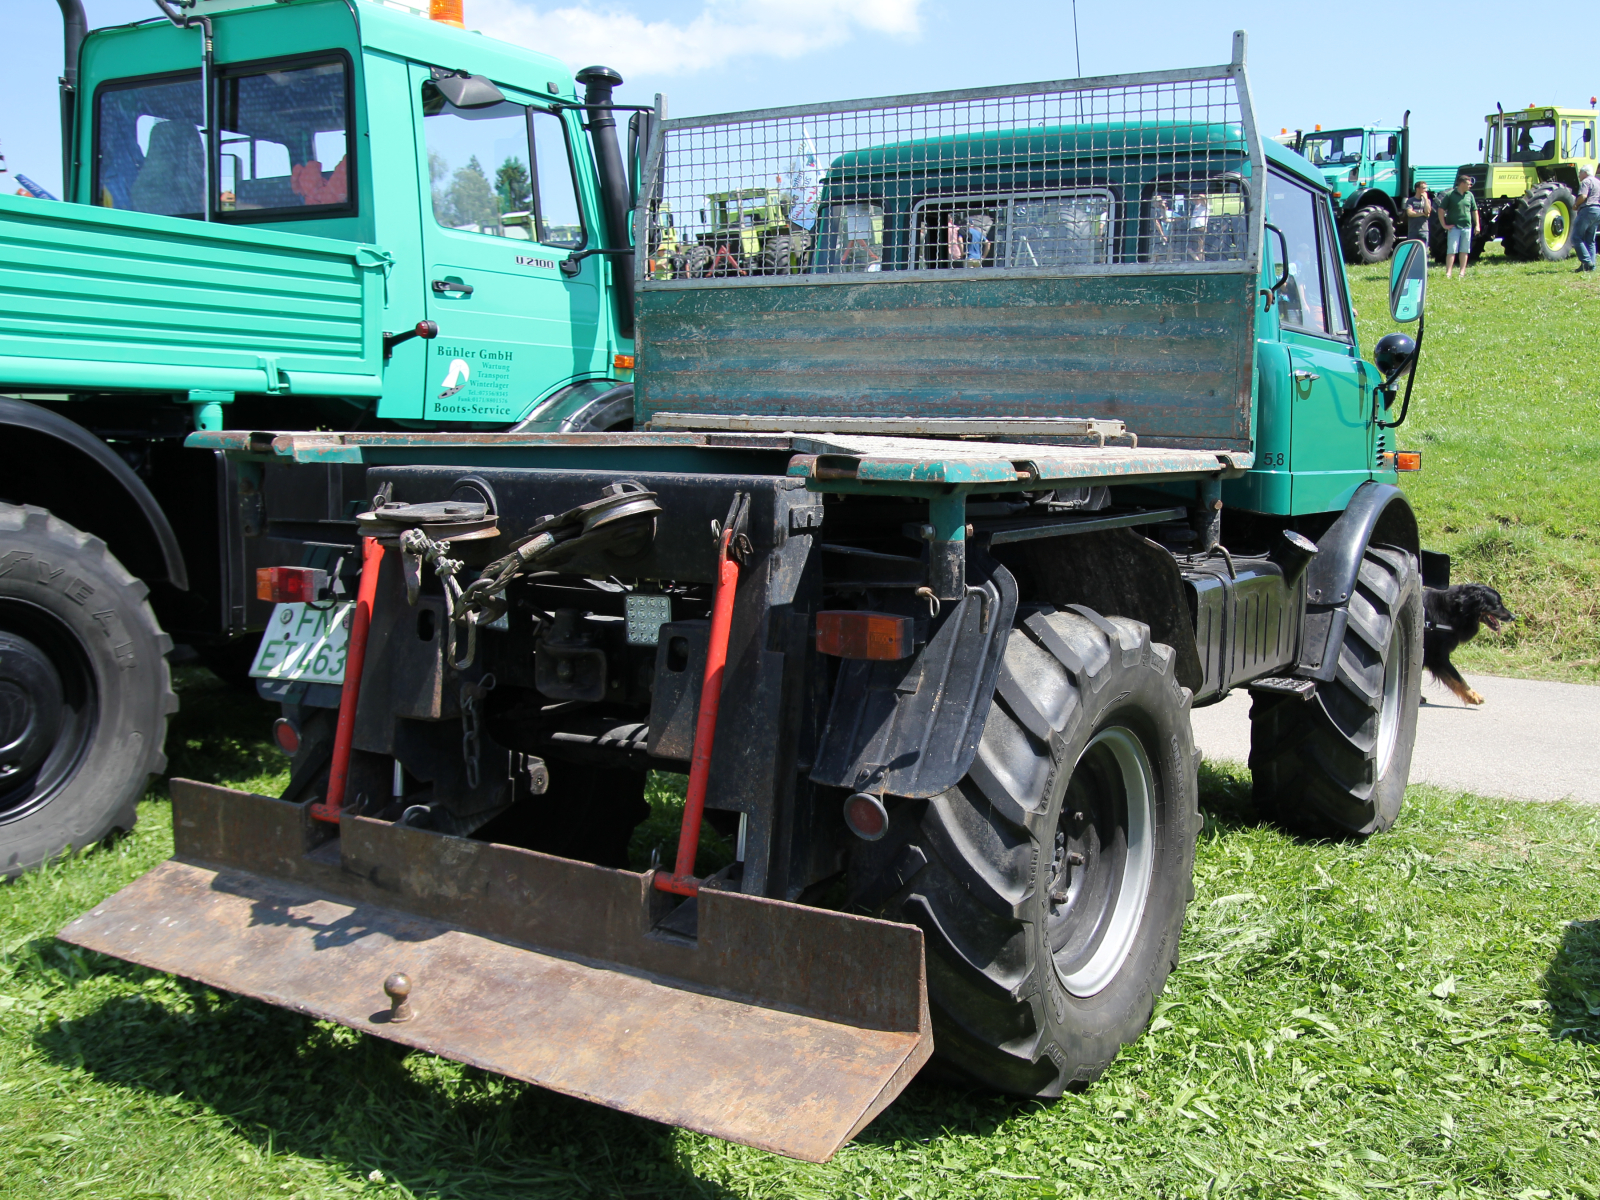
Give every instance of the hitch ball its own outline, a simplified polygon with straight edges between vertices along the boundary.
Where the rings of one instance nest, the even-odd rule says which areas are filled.
[[[391,1008],[388,1019],[389,1023],[399,1023],[411,1020],[414,1014],[409,1003],[409,996],[412,985],[408,976],[403,973],[395,973],[384,979],[383,988],[390,1000]]]

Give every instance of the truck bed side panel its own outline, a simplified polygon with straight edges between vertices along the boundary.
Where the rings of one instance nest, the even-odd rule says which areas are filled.
[[[0,315],[0,384],[67,389],[216,390],[257,393],[287,390],[299,395],[377,396],[381,389],[381,337],[385,252],[353,243],[21,197],[0,196],[0,287],[9,299]]]
[[[891,414],[983,418],[1086,417],[1122,419],[1144,444],[1244,450],[1250,448],[1251,334],[1256,283],[1245,273],[1057,276],[704,287],[648,283],[640,294],[640,403],[644,417],[656,412],[865,416]]]

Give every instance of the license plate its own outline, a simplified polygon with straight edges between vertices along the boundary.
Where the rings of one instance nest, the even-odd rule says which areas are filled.
[[[284,681],[300,681],[339,684],[343,681],[353,601],[334,606],[296,603],[277,603],[249,673],[251,677]]]

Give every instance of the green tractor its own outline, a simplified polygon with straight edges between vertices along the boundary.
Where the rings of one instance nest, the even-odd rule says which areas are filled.
[[[748,188],[708,195],[710,226],[687,251],[686,266],[689,277],[789,274],[798,269],[810,243],[810,234],[790,221],[790,195],[778,189]],[[703,223],[708,212],[701,210]]]
[[[1563,261],[1573,252],[1572,223],[1580,167],[1596,168],[1595,111],[1532,105],[1508,114],[1502,108],[1487,116],[1482,162],[1461,165],[1459,172],[1473,177],[1472,188],[1480,209],[1480,231],[1471,248],[1474,261],[1490,239],[1500,239],[1508,257],[1531,261]],[[1431,246],[1435,260],[1444,261],[1445,232],[1436,220],[1433,224]]]

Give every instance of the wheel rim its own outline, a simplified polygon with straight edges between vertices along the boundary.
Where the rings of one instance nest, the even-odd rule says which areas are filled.
[[[1568,214],[1566,206],[1563,202],[1555,201],[1548,206],[1543,219],[1543,234],[1546,246],[1556,250],[1565,240],[1568,223]]]
[[[81,644],[54,620],[32,605],[15,602],[0,604],[0,825],[31,815],[48,803],[75,774],[94,739],[98,709],[93,670]]]
[[[1376,253],[1381,250],[1385,240],[1384,231],[1378,222],[1374,221],[1367,226],[1364,239],[1366,248],[1369,253]]]
[[[1385,664],[1377,743],[1377,778],[1381,780],[1387,775],[1396,745],[1400,726],[1402,679],[1402,661],[1404,657],[1404,631],[1397,614]]]
[[[1141,739],[1128,728],[1116,726],[1103,730],[1090,741],[1075,765],[1059,817],[1047,899],[1047,934],[1059,979],[1069,994],[1080,997],[1094,996],[1110,983],[1124,965],[1136,940],[1153,876],[1155,775]]]

